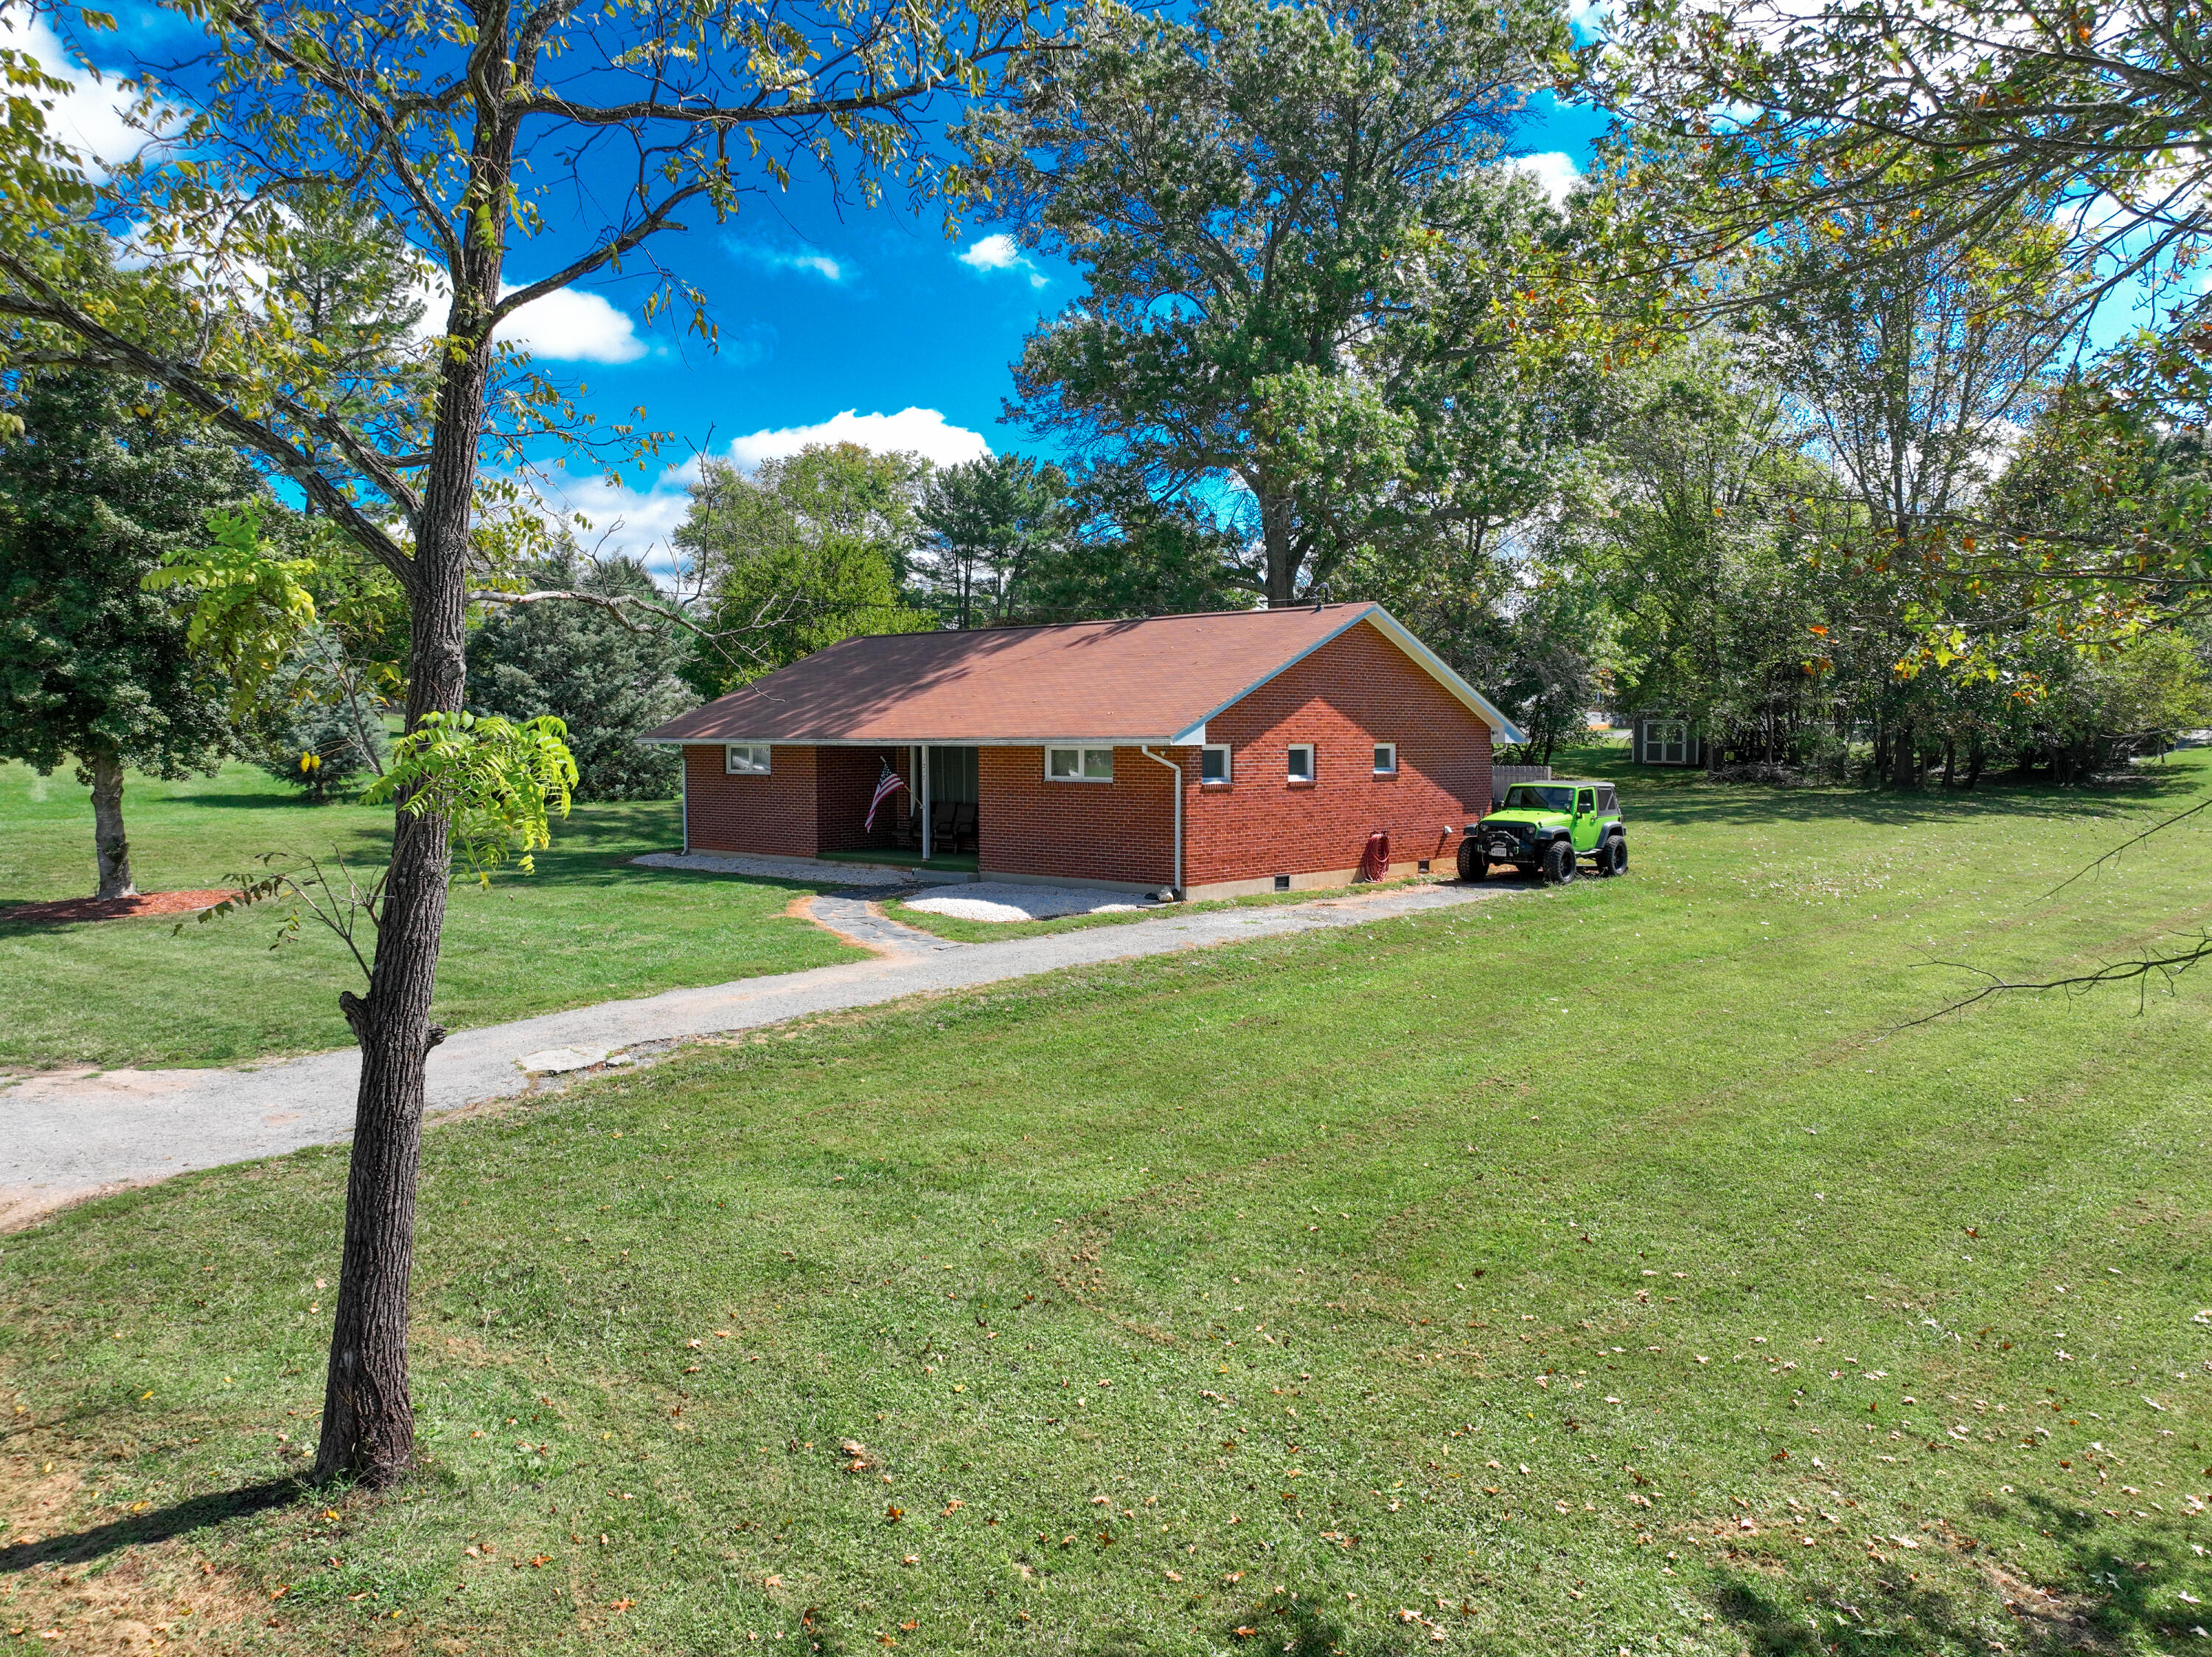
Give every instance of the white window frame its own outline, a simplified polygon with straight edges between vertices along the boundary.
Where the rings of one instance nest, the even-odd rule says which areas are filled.
[[[1675,719],[1653,719],[1646,722],[1644,762],[1658,764],[1688,764],[1688,721]],[[1668,752],[1670,747],[1674,751],[1671,758]]]
[[[772,774],[772,745],[763,743],[732,743],[725,745],[725,775],[739,776],[763,776]]]
[[[1286,781],[1292,783],[1313,783],[1317,782],[1317,746],[1311,743],[1292,743],[1286,746]],[[1305,771],[1302,773],[1297,770],[1295,756],[1301,752],[1305,755]]]
[[[1376,777],[1398,775],[1398,758],[1397,745],[1394,742],[1378,742],[1372,745],[1378,756],[1387,752],[1388,758],[1387,765],[1378,758],[1374,769]]]
[[[1231,744],[1206,744],[1201,748],[1200,782],[1202,787],[1219,788],[1231,786],[1233,779],[1233,761]],[[1218,777],[1209,777],[1205,775],[1206,758],[1217,754],[1220,756],[1221,775]]]
[[[1054,745],[1044,748],[1044,774],[1046,780],[1062,783],[1083,783],[1110,784],[1113,781],[1113,749],[1109,746],[1084,746]],[[1057,773],[1054,768],[1054,755],[1075,755],[1073,771],[1066,774]],[[1096,774],[1091,768],[1093,760],[1099,755],[1104,756],[1104,775]]]

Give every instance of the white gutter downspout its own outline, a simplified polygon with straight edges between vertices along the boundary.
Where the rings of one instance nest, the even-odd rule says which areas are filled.
[[[683,851],[687,856],[690,851],[689,835],[689,798],[688,778],[689,771],[688,753],[680,746],[678,750]]]
[[[1140,747],[1140,752],[1173,771],[1175,776],[1174,838],[1174,890],[1178,902],[1184,898],[1183,871],[1183,801],[1182,774],[1180,765],[1146,747]]]
[[[926,865],[932,855],[931,824],[930,775],[928,749],[927,745],[917,745],[917,749],[923,814],[921,840],[922,859]]]

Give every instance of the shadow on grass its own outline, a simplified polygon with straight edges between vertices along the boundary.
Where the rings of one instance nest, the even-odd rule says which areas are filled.
[[[1293,1657],[1402,1657],[1407,1642],[1395,1628],[1389,1636],[1347,1636],[1342,1626],[1311,1605],[1273,1594],[1233,1623],[1222,1624],[1215,1631],[1224,1646]],[[1461,1652],[1509,1649],[1486,1641],[1472,1645],[1467,1643],[1455,1613],[1448,1619],[1441,1612],[1434,1623],[1407,1628],[1404,1632],[1419,1636],[1424,1648],[1434,1644],[1431,1636],[1439,1629],[1449,1629],[1452,1636],[1449,1649]],[[1133,1634],[1109,1634],[1090,1649],[1096,1657],[1147,1657],[1156,1648]]]
[[[34,1543],[15,1542],[0,1548],[0,1576],[40,1566],[87,1564],[123,1549],[160,1543],[235,1519],[278,1508],[310,1495],[309,1488],[295,1479],[282,1479],[189,1498],[161,1509],[129,1516],[72,1533],[48,1537]]]
[[[2067,1562],[2053,1583],[2039,1586],[2015,1576],[1967,1541],[1960,1546],[1979,1565],[1991,1600],[2003,1605],[2008,1648],[2021,1653],[2144,1648],[2149,1641],[2191,1638],[2202,1615],[2178,1597],[2196,1563],[2170,1523],[2152,1531],[2120,1535],[2121,1526],[2032,1496],[2013,1503],[1984,1497],[1972,1504],[1978,1518],[2021,1520],[2061,1543]],[[1815,1653],[1866,1657],[1905,1650],[1984,1648],[1990,1636],[1986,1606],[1979,1617],[1950,1595],[1893,1565],[1870,1581],[1847,1588],[1749,1575],[1729,1578],[1713,1597],[1714,1608],[1758,1657],[1810,1657]]]

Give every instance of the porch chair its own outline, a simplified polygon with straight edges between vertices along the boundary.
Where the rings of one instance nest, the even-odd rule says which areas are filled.
[[[953,850],[972,851],[979,850],[978,831],[978,807],[975,802],[963,801],[955,803],[951,838]]]

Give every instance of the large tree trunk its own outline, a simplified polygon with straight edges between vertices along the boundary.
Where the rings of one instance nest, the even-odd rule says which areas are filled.
[[[100,750],[89,757],[98,881],[97,898],[118,899],[137,895],[121,809],[125,773],[120,756],[112,750]]]
[[[445,1035],[429,1022],[450,871],[448,837],[443,819],[396,812],[392,855],[368,996],[341,996],[341,1004],[362,1050],[340,1279],[315,1475],[318,1481],[348,1477],[375,1487],[404,1476],[414,1459],[414,1430],[408,1362],[410,1283],[427,1054]],[[484,419],[489,357],[482,350],[446,365],[410,594],[411,632],[409,728],[426,713],[459,711],[465,697],[465,559],[477,449]],[[497,259],[491,257],[456,300],[451,332],[482,339],[483,295],[497,292]]]
[[[1262,493],[1259,501],[1265,561],[1266,598],[1269,608],[1286,607],[1298,602],[1297,586],[1298,561],[1291,531],[1291,503],[1287,496]]]
[[[1895,735],[1892,777],[1893,786],[1902,789],[1916,788],[1918,784],[1918,764],[1916,735],[1912,727],[1908,724],[1899,728]]]

